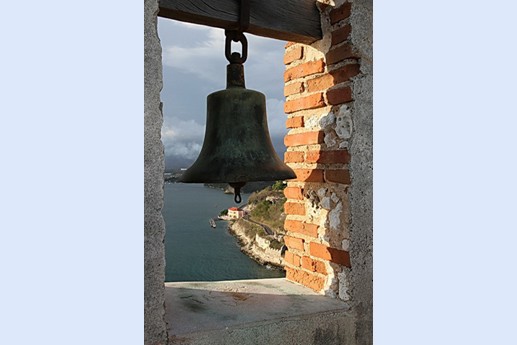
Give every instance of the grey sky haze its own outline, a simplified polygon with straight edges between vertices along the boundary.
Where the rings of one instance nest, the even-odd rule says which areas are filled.
[[[163,78],[164,82],[161,97],[163,104],[164,123],[162,129],[162,139],[165,147],[166,169],[184,167],[190,165],[200,152],[204,135],[206,116],[206,97],[211,93],[226,88],[226,67],[228,63],[224,55],[225,38],[223,29],[184,23],[168,19],[158,18],[158,32],[162,46]],[[284,151],[283,138],[286,132],[285,125],[283,86],[283,56],[285,42],[246,34],[248,42],[248,58],[244,65],[245,69],[246,87],[266,94],[269,131],[274,145],[281,158]],[[240,46],[235,46],[234,51],[240,51]]]

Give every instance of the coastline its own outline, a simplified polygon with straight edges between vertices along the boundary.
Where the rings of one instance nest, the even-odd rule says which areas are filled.
[[[233,197],[211,188],[207,188],[200,184],[168,183],[164,186],[164,205],[162,213],[166,226],[165,242],[166,248],[166,259],[165,276],[168,281],[198,281],[269,278],[280,277],[280,271],[270,269],[257,263],[246,255],[243,255],[234,237],[227,232],[228,221],[216,221],[217,229],[211,228],[208,220],[217,216],[223,207],[232,203]],[[242,202],[247,201],[247,195],[245,195]],[[205,262],[210,262],[209,266]]]
[[[238,241],[241,251],[258,263],[265,266],[270,266],[275,269],[282,270],[284,269],[284,260],[279,249],[276,249],[269,247],[269,241],[257,235],[250,234],[243,225],[243,222],[249,223],[249,226],[255,226],[255,225],[242,218],[237,221],[231,221],[228,226],[228,230]]]

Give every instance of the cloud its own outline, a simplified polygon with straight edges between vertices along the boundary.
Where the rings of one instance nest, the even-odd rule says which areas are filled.
[[[160,37],[167,37],[162,40],[162,59],[164,65],[178,69],[210,82],[216,85],[225,85],[225,67],[228,63],[224,55],[225,38],[223,29],[207,27],[196,25],[175,22],[171,26],[170,22],[167,29],[160,30]],[[283,97],[283,75],[284,69],[283,60],[284,46],[285,42],[246,34],[248,42],[248,59],[245,64],[247,87],[258,90],[267,94],[271,94],[275,97]],[[232,47],[240,52],[240,46],[236,43]]]
[[[176,156],[188,159],[195,159],[198,155],[201,149],[203,139],[205,130],[205,126],[198,123],[193,120],[184,120],[175,117],[167,119],[167,120],[162,129],[162,139],[165,151],[167,156]]]
[[[189,73],[205,81],[208,81],[216,85],[224,83],[226,61],[224,55],[224,31],[220,29],[204,27],[193,29],[193,25],[186,26],[183,24],[177,27],[174,31],[178,33],[189,32],[185,37],[192,37],[190,41],[178,40],[166,45],[162,45],[162,61],[164,65],[178,69],[185,73]],[[195,35],[199,38],[194,39]]]
[[[268,117],[268,123],[269,131],[271,136],[284,136],[287,132],[285,125],[286,120],[286,116],[284,112],[284,102],[285,101],[273,98],[270,98],[266,100],[267,115]]]
[[[285,42],[271,39],[248,35],[249,45],[249,50],[248,59],[245,64],[246,83],[248,88],[255,89],[264,93],[270,98],[283,99],[284,75],[285,68],[283,62],[284,48]]]

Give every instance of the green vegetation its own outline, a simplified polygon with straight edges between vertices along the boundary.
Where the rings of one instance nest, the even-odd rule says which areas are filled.
[[[277,241],[279,240],[274,239],[270,241],[270,248],[278,250],[280,250],[284,244],[284,243]]]
[[[228,213],[228,209],[225,209],[221,211],[219,215],[220,216],[226,216]]]
[[[277,191],[283,191],[287,186],[287,184],[282,181],[277,181],[271,186],[272,190]]]
[[[269,248],[275,250],[280,250],[284,244],[282,237],[276,235],[285,235],[284,224],[285,220],[284,205],[286,201],[283,191],[286,186],[281,180],[263,189],[253,193],[249,196],[246,208],[248,216],[237,220],[233,224],[241,228],[243,234],[252,241],[256,235],[269,241]],[[275,232],[275,236],[268,235],[266,231],[268,227]],[[264,227],[253,222],[256,222],[266,226],[265,230]]]
[[[264,237],[267,235],[262,227],[258,225],[245,220],[241,218],[236,221],[236,223],[242,227],[243,231],[249,239],[250,238],[254,238],[257,233],[260,237]]]
[[[285,218],[284,209],[284,204],[286,200],[282,190],[286,187],[281,181],[277,181],[275,184],[255,193],[251,194],[248,200],[248,204],[251,211],[250,212],[251,219],[268,226],[276,232],[280,234],[286,233],[283,228]]]

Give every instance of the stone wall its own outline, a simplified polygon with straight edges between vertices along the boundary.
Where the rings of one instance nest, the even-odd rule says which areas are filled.
[[[161,138],[162,114],[160,96],[162,85],[162,75],[161,48],[156,29],[157,22],[158,0],[144,0],[144,129],[145,133],[144,146],[144,281],[144,340],[147,345],[167,344],[166,326],[164,319],[164,293],[165,263],[164,242],[165,228],[161,211],[163,204],[163,183],[164,159]]]
[[[357,336],[361,344],[371,344],[372,299],[372,96],[372,38],[372,0],[356,0],[350,2],[336,1],[319,2],[324,37],[310,45],[289,42],[285,49],[284,61],[286,68],[284,76],[285,112],[287,116],[286,126],[290,129],[285,138],[287,149],[284,160],[296,172],[297,178],[289,182],[285,194],[288,200],[285,205],[287,235],[284,239],[289,251],[285,254],[287,279],[309,287],[321,293],[347,301],[357,316]]]

